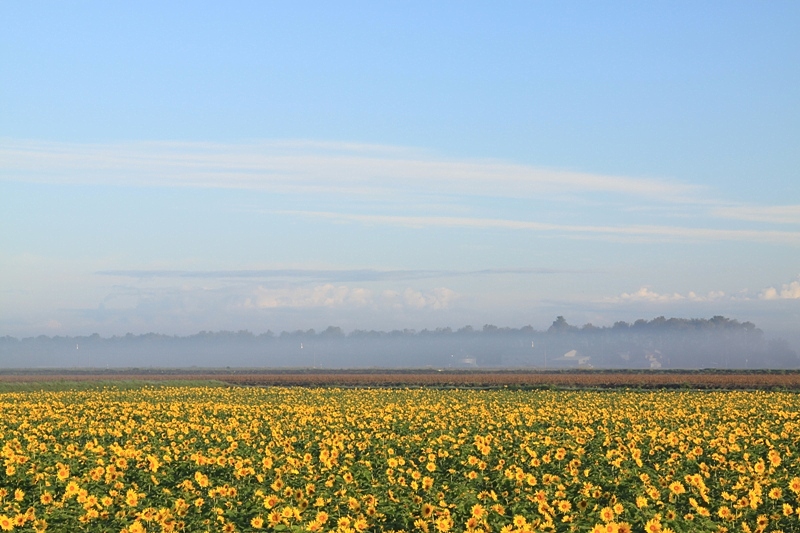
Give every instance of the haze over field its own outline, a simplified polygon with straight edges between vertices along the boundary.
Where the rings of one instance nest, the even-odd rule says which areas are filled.
[[[547,330],[556,316],[601,327],[661,316],[749,321],[800,350],[800,50],[800,4],[791,1],[646,4],[480,3],[146,2],[61,4],[9,1],[0,4],[0,336],[193,335],[200,331],[278,332],[339,327],[343,332],[496,326]]]
[[[248,331],[203,332],[184,337],[153,334],[116,336],[109,338],[99,336],[55,337],[43,336],[24,338],[0,337],[0,368],[138,368],[195,367],[324,369],[389,368],[453,370],[478,368],[556,370],[573,369],[800,369],[800,358],[785,339],[767,339],[762,331],[749,321],[743,323],[720,316],[690,320],[658,317],[650,321],[618,322],[611,327],[573,326],[560,316],[545,331],[537,331],[533,327],[511,328],[486,325],[478,329],[468,326],[458,329],[373,331],[357,330],[347,333],[333,325],[322,331],[268,332],[256,335]]]

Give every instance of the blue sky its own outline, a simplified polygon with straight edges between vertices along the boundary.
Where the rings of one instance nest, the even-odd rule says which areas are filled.
[[[328,327],[392,329],[493,324],[546,328],[557,314],[573,323],[602,325],[657,316],[707,317],[722,314],[777,331],[793,331],[800,322],[800,59],[800,5],[795,2],[653,2],[359,3],[247,2],[53,3],[11,1],[0,5],[0,334],[19,336],[133,332],[193,333],[202,329],[284,330]]]

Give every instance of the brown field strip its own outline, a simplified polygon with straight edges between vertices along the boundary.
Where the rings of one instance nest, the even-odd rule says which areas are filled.
[[[142,371],[59,371],[0,372],[0,383],[25,383],[115,381],[141,381],[145,382],[178,381],[196,382],[212,380],[238,386],[305,386],[316,387],[333,386],[356,387],[452,387],[577,388],[621,388],[770,389],[776,388],[800,390],[800,372],[725,371],[691,372],[606,371],[550,372],[516,371],[385,371],[381,370],[359,371],[331,371],[309,370],[302,371],[230,370],[214,370],[194,372],[189,370],[149,370]]]
[[[800,374],[672,374],[568,373],[426,373],[412,374],[376,373],[372,374],[293,374],[216,376],[219,380],[238,385],[284,385],[317,386],[335,385],[348,386],[399,386],[500,387],[504,386],[519,387],[612,388],[623,387],[660,388],[667,387],[756,389],[781,388],[800,389]]]

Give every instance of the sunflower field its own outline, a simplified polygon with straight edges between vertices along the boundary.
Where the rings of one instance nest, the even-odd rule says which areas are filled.
[[[800,532],[800,395],[782,392],[429,390],[425,389],[227,388],[160,387],[131,390],[106,389],[57,392],[0,393],[0,531],[115,532],[297,531],[541,532]]]

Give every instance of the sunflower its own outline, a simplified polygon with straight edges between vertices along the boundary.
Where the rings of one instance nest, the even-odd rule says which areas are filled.
[[[647,533],[662,533],[662,526],[659,520],[655,518],[651,518],[645,525],[644,531]]]
[[[471,510],[471,516],[479,520],[486,516],[486,509],[480,504],[474,504]]]
[[[632,533],[632,529],[631,525],[626,522],[621,522],[617,524],[618,529],[618,533]]]
[[[673,481],[669,486],[670,491],[674,494],[679,495],[677,494],[682,494],[686,492],[686,490],[682,483],[678,481]]]

